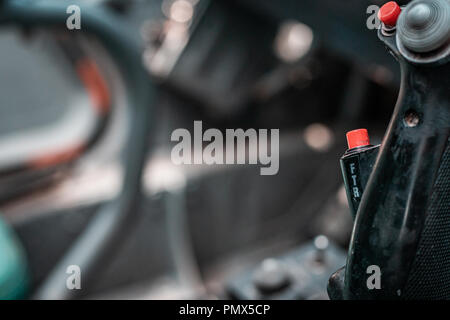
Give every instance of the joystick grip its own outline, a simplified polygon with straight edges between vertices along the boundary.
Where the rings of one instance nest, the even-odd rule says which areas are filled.
[[[450,0],[415,0],[401,11],[395,31],[388,34],[380,29],[379,36],[400,64],[402,75],[399,97],[372,172],[361,200],[355,221],[346,268],[331,277],[328,290],[331,298],[356,299],[450,299],[450,97],[449,20]],[[370,266],[377,266],[381,272],[381,288],[368,287],[367,283]]]

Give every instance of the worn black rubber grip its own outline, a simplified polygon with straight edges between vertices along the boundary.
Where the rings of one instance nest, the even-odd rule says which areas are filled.
[[[413,64],[403,59],[396,49],[395,43],[388,39],[386,42],[392,52],[398,57],[402,70],[402,84],[398,101],[371,176],[361,201],[355,223],[345,275],[343,299],[401,299],[450,298],[450,213],[448,144],[450,128],[450,65],[447,59],[431,64]],[[381,274],[381,289],[370,289],[367,285],[368,274],[366,269],[372,265],[380,266]]]

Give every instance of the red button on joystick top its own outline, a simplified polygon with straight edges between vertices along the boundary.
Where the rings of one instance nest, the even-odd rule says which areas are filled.
[[[394,1],[390,1],[382,6],[379,11],[378,13],[378,17],[380,21],[384,23],[386,26],[393,27],[395,26],[398,18],[401,12],[401,9],[398,4]]]
[[[356,129],[358,130],[348,131],[346,135],[348,144],[348,148],[351,149],[358,147],[360,147],[370,145],[370,142],[368,132],[366,129]]]

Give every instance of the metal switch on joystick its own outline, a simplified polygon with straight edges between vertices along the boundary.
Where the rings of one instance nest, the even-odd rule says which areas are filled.
[[[447,0],[431,0],[425,1],[424,0],[414,2],[403,11],[399,18],[397,23],[398,37],[402,45],[407,49],[416,53],[426,53],[435,50],[448,43],[450,35],[450,7]]]

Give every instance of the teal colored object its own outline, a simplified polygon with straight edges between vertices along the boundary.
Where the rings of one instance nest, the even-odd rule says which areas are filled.
[[[0,300],[23,299],[26,295],[28,280],[27,266],[24,251],[12,229],[0,218]]]

